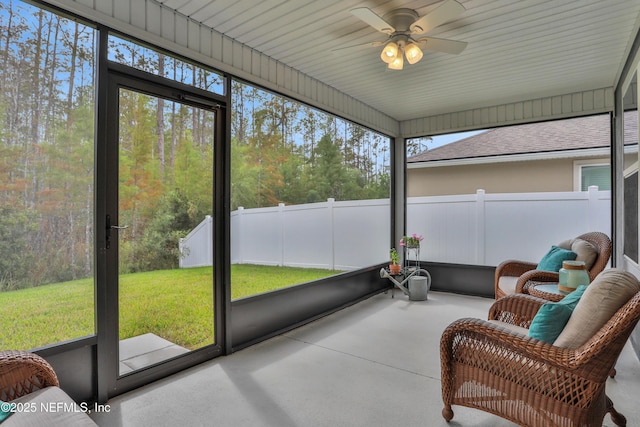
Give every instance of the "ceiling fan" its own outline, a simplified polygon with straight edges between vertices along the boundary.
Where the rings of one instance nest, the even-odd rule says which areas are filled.
[[[402,70],[404,63],[403,54],[409,64],[416,64],[423,56],[422,49],[455,54],[461,53],[468,46],[466,42],[430,37],[415,38],[414,36],[423,34],[444,23],[453,19],[466,10],[457,0],[446,0],[428,14],[421,17],[413,9],[401,8],[393,10],[381,17],[368,8],[364,7],[356,8],[350,11],[353,15],[377,30],[388,35],[387,41],[368,43],[371,47],[385,45],[381,53],[381,59],[388,64],[388,69]]]

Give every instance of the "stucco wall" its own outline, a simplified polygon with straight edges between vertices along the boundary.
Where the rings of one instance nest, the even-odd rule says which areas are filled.
[[[573,165],[572,160],[550,160],[545,161],[526,161],[518,162],[456,166],[434,167],[407,170],[407,188],[409,197],[425,196],[468,194],[475,193],[477,189],[483,189],[489,193],[530,192],[555,191],[573,191]]]
[[[482,188],[488,193],[541,192],[574,191],[574,161],[583,159],[563,159],[508,162],[451,166],[416,168],[408,168],[407,173],[407,197],[471,194]],[[633,162],[632,155],[626,155],[625,160],[625,166]]]

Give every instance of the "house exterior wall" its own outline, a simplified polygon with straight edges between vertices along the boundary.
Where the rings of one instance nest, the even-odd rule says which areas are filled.
[[[407,197],[413,197],[469,194],[473,193],[478,189],[483,189],[488,193],[550,192],[574,191],[574,162],[578,160],[588,160],[588,158],[569,158],[565,159],[521,161],[435,167],[411,168],[407,169]],[[637,155],[627,154],[625,158],[625,167],[633,162]]]
[[[483,189],[489,193],[541,192],[550,191],[573,191],[573,179],[572,160],[553,160],[551,161],[527,161],[504,163],[435,167],[408,169],[407,174],[408,197],[449,195],[472,194],[478,189]]]

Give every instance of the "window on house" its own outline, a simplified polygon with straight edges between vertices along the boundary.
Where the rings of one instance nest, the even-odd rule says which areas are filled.
[[[580,191],[587,191],[590,186],[597,186],[599,190],[611,190],[611,172],[609,164],[598,164],[596,165],[584,165],[580,166]]]
[[[0,8],[0,26],[3,34],[0,73],[0,330],[0,348],[31,349],[93,334],[95,330],[94,321],[94,122],[95,30],[65,17],[19,1],[3,2]]]

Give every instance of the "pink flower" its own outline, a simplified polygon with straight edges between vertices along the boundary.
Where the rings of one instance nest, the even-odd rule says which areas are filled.
[[[410,236],[403,236],[399,243],[400,246],[417,247],[419,247],[422,240],[424,240],[424,237],[420,235],[420,236],[415,233],[414,233]]]

